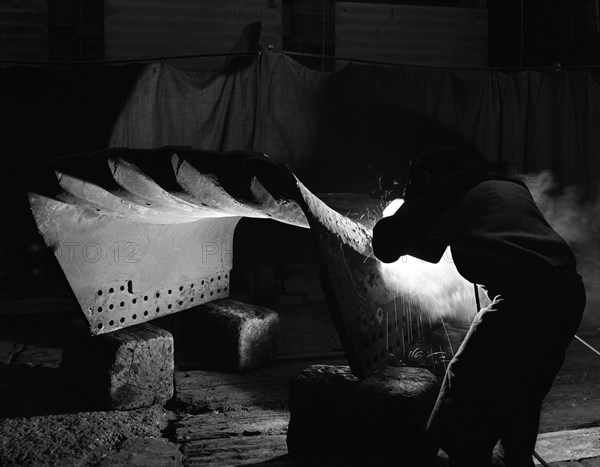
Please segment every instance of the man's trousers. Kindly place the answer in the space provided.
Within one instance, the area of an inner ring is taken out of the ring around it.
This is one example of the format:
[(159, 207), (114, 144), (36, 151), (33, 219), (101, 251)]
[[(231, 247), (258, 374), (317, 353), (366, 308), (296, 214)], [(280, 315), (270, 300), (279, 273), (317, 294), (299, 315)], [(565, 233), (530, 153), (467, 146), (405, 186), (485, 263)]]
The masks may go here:
[(489, 306), (478, 313), (465, 339), (449, 365), (427, 429), (432, 445), (440, 447), (448, 454), (451, 467), (489, 467), (494, 446), (500, 439), (504, 454), (504, 462), (509, 467), (533, 467), (532, 455), (538, 432), (541, 405), (564, 361), (565, 352), (579, 326), (585, 305), (585, 290), (579, 275), (539, 277), (516, 290), (501, 292)]

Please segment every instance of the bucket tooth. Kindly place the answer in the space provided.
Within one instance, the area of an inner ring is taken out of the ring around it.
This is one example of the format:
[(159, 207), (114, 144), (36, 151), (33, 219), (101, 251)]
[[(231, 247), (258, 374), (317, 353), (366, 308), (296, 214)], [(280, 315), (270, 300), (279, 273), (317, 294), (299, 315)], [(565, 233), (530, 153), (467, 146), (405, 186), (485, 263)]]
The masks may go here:
[(170, 212), (184, 216), (190, 216), (194, 218), (206, 217), (206, 210), (200, 209), (194, 204), (186, 201), (170, 193), (164, 189), (155, 181), (141, 170), (134, 162), (125, 157), (116, 155), (109, 156), (107, 161), (114, 179), (117, 184), (148, 207), (169, 213)]
[[(263, 218), (268, 216), (259, 210), (259, 206), (253, 206), (238, 200), (231, 196), (218, 180), (218, 174), (203, 172), (202, 169), (206, 170), (201, 157), (192, 153), (184, 154), (178, 152), (172, 155), (172, 164), (176, 179), (188, 197), (203, 206), (221, 215), (232, 215)], [(218, 160), (214, 160), (216, 165)]]

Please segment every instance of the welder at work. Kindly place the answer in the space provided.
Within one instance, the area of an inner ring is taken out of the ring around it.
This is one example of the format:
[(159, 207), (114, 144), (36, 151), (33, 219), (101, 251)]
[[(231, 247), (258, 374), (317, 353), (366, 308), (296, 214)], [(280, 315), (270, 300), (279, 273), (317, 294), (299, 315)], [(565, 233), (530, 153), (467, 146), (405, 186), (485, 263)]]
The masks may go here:
[(532, 466), (542, 402), (564, 361), (565, 352), (581, 321), (586, 298), (581, 276), (577, 273), (575, 257), (566, 242), (552, 229), (536, 205), (528, 189), (521, 181), (488, 173), (483, 165), (451, 147), (436, 147), (426, 151), (414, 162), (404, 194), (404, 203), (392, 216), (381, 219), (373, 229), (373, 249), (375, 256), (388, 264), (407, 254), (437, 264), (449, 245), (457, 271), (467, 280), (483, 287), (492, 303), (477, 314), (464, 341), (449, 365), (436, 403), (428, 424), (428, 435), (434, 449), (441, 448), (447, 453), (451, 467), (482, 467), (490, 464), (494, 447), (500, 439), (500, 454), (506, 466)]

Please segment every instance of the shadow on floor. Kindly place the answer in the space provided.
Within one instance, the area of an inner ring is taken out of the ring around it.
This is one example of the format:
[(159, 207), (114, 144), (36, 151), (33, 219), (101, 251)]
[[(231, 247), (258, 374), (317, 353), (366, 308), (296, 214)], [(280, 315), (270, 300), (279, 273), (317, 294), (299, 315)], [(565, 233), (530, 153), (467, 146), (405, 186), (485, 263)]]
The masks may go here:
[(34, 367), (23, 365), (0, 365), (0, 418), (15, 418), (47, 415), (70, 414), (85, 411), (101, 410), (103, 408), (97, 404), (87, 400), (71, 389), (58, 368)]

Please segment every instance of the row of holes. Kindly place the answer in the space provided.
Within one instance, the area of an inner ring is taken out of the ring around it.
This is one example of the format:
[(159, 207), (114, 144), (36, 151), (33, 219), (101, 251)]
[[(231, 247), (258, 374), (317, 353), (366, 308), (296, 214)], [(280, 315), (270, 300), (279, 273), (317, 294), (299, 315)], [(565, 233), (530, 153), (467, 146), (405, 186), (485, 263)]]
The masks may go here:
[[(98, 290), (97, 292), (98, 296), (102, 296), (103, 295), (103, 291), (102, 290)], [(108, 292), (112, 294), (113, 292), (114, 294), (114, 288), (110, 287), (112, 288), (109, 288)], [(119, 287), (120, 291), (124, 291), (125, 289), (125, 285), (124, 287), (123, 285)]]
[[(228, 289), (225, 286), (223, 289), (217, 289), (217, 294), (221, 292), (221, 290), (224, 292)], [(97, 326), (98, 329), (103, 329), (104, 326), (103, 323), (99, 323)], [(147, 317), (149, 314), (148, 310), (145, 310), (143, 313), (143, 317)], [(112, 326), (116, 325), (114, 320), (110, 320), (108, 324)], [(184, 302), (181, 300), (177, 303), (179, 307), (183, 306)], [(131, 318), (133, 320), (137, 320), (137, 314), (133, 314)], [(168, 304), (167, 307), (168, 310), (171, 310), (173, 306), (172, 304)], [(125, 318), (121, 317), (119, 321), (121, 323), (125, 323)], [(155, 312), (158, 313), (160, 312), (160, 307), (156, 307)], [(201, 294), (200, 297), (201, 300), (205, 298), (205, 294)], [(194, 297), (191, 297), (189, 301), (192, 303), (194, 302)], [(213, 296), (215, 294), (212, 290), (208, 295)], [(109, 309), (113, 309), (113, 304), (109, 305)], [(98, 310), (100, 312), (102, 311), (102, 307), (99, 307)]]
[[(227, 291), (227, 286), (217, 289), (216, 292), (217, 294)], [(108, 307), (109, 310), (112, 310), (116, 307), (112, 304), (109, 304)], [(101, 305), (97, 309), (98, 312), (102, 312), (104, 309)], [(119, 305), (122, 309), (125, 305), (125, 302), (121, 301)], [(215, 291), (210, 291), (208, 296), (213, 296)], [(205, 294), (201, 294), (199, 298), (204, 300)], [(137, 300), (135, 298), (131, 300), (133, 304), (136, 304)], [(194, 303), (194, 297), (191, 297), (189, 302)], [(183, 301), (179, 301), (180, 307), (183, 303)], [(143, 298), (147, 301), (147, 296)], [(172, 305), (168, 305), (169, 310)], [(157, 298), (160, 296), (157, 292)], [(160, 310), (157, 308), (157, 312)]]
[[(113, 294), (116, 290), (112, 287), (108, 289), (108, 293)], [(97, 291), (97, 296), (102, 296), (103, 292), (101, 289)], [(158, 298), (160, 297), (160, 291), (155, 292), (155, 297)], [(124, 291), (126, 286), (122, 285), (119, 288), (120, 291)], [(180, 286), (178, 291), (182, 292), (184, 290), (184, 286)], [(205, 280), (201, 280), (200, 285), (204, 286), (206, 282)], [(191, 289), (193, 289), (195, 285), (194, 283), (191, 283), (189, 287)], [(145, 302), (148, 300), (148, 296), (146, 294), (143, 298)], [(167, 293), (172, 295), (172, 289), (168, 289)], [(228, 278), (228, 274), (224, 274), (223, 278), (226, 279)], [(220, 274), (217, 278), (219, 282), (222, 278)], [(212, 278), (208, 281), (211, 283), (216, 279)], [(136, 299), (133, 299), (133, 303), (136, 303)]]

